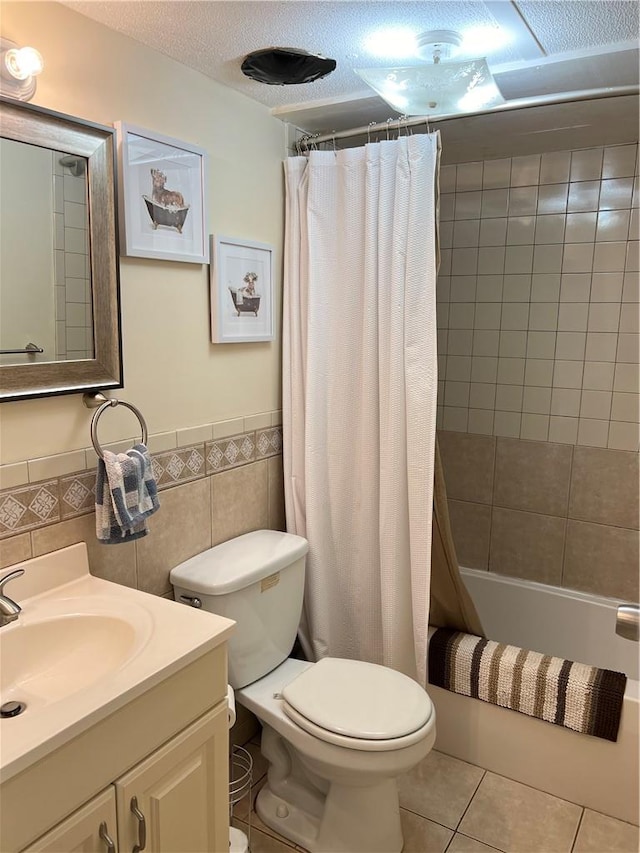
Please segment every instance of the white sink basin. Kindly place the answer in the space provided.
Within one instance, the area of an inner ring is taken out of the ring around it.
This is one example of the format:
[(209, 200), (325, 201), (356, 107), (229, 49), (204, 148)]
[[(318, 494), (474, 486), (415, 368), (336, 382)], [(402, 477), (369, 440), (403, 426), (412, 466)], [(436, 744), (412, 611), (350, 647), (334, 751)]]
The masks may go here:
[(0, 684), (0, 705), (12, 700), (26, 703), (28, 709), (61, 700), (94, 683), (125, 664), (139, 651), (147, 633), (136, 629), (136, 625), (120, 617), (91, 613), (73, 613), (23, 624), (19, 622), (2, 628)]
[(234, 624), (229, 620), (94, 577), (89, 572), (86, 546), (82, 543), (19, 564), (25, 574), (12, 580), (6, 592), (23, 608), (17, 620), (0, 628), (0, 703), (19, 702), (26, 706), (20, 714), (0, 719), (0, 784), (137, 697), (226, 639)]

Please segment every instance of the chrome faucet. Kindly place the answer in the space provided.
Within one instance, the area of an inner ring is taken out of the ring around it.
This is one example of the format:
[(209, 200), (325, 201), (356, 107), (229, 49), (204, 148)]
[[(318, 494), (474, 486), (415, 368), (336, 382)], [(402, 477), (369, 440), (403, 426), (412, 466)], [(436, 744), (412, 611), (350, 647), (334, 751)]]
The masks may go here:
[(17, 569), (0, 578), (0, 628), (17, 620), (21, 611), (21, 607), (14, 601), (4, 594), (4, 586), (10, 581), (24, 574), (25, 569)]

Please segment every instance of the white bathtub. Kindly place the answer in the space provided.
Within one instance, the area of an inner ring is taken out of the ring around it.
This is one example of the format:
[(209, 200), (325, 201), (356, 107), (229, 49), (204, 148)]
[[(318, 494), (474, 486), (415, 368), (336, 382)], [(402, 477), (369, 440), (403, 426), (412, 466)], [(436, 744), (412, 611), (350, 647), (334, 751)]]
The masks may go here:
[(461, 573), (478, 610), (486, 635), (489, 639), (564, 658), (626, 673), (628, 678), (618, 739), (616, 743), (585, 735), (506, 709), (431, 686), (429, 692), (436, 706), (437, 720), (436, 749), (570, 801), (636, 824), (639, 820), (640, 686), (638, 682), (639, 644), (619, 638), (615, 633), (616, 605), (624, 602), (464, 568)]
[(519, 579), (497, 575), (484, 571), (462, 568), (461, 573), (476, 606), (487, 637), (493, 640), (567, 659), (625, 673), (631, 680), (639, 681), (639, 644), (616, 636), (615, 629), (617, 605), (627, 602)]

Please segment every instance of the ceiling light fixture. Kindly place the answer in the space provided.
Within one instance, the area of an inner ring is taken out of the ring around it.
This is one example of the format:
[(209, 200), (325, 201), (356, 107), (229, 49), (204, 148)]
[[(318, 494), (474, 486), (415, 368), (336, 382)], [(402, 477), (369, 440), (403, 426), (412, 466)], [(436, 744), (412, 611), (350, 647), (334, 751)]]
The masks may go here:
[(16, 43), (0, 36), (0, 93), (19, 100), (27, 101), (32, 98), (36, 90), (36, 76), (43, 70), (44, 64), (41, 54), (34, 47), (27, 47), (19, 48)]
[(471, 112), (504, 103), (504, 99), (491, 74), (485, 58), (451, 61), (462, 45), (462, 36), (456, 32), (443, 30), (423, 33), (416, 40), (416, 53), (420, 58), (431, 60), (430, 64), (406, 67), (354, 69), (359, 76), (370, 86), (395, 110), (406, 115), (445, 115)]

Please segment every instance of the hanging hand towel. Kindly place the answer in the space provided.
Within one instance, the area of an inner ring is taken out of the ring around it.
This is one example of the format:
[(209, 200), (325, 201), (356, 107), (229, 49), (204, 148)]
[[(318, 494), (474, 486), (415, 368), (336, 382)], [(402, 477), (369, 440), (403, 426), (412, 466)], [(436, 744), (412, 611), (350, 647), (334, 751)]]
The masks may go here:
[(103, 451), (103, 458), (98, 461), (96, 488), (96, 532), (98, 540), (106, 544), (113, 544), (130, 541), (145, 536), (147, 532), (146, 519), (159, 508), (156, 484), (148, 451), (144, 444), (137, 444), (125, 453), (115, 454), (107, 450)]

